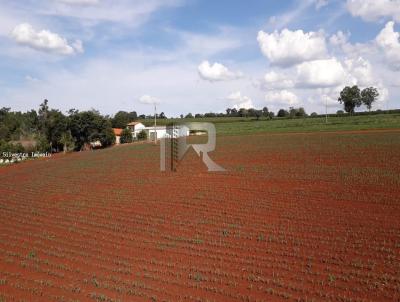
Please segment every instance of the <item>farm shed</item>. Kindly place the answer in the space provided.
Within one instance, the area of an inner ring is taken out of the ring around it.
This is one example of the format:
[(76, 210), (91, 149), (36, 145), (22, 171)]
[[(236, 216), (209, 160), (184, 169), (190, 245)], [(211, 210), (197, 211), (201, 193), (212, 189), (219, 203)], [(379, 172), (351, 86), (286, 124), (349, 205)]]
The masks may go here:
[(119, 128), (113, 128), (114, 133), (116, 138), (115, 144), (118, 145), (120, 144), (120, 140), (123, 129)]

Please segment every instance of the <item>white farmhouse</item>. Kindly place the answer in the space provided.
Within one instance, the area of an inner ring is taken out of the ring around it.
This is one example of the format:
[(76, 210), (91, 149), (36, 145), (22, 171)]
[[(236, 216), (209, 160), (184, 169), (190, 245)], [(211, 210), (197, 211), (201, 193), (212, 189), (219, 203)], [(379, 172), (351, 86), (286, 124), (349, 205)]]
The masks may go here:
[[(136, 139), (139, 132), (143, 130), (146, 132), (148, 140), (149, 140), (153, 141), (156, 136), (156, 139), (161, 139), (166, 137), (167, 136), (167, 127), (165, 126), (156, 126), (158, 127), (151, 126), (147, 127), (142, 124), (143, 123), (137, 122), (132, 122), (127, 125), (127, 127), (131, 130), (133, 138)], [(178, 129), (177, 136), (189, 136), (189, 130), (186, 126), (180, 127), (178, 125)]]
[[(171, 133), (168, 133), (167, 128), (166, 126), (161, 126), (153, 127), (155, 126), (150, 126), (145, 128), (146, 133), (147, 132), (149, 140), (154, 140), (154, 135), (158, 139), (166, 138), (171, 136)], [(189, 129), (185, 126), (177, 126), (175, 127), (176, 131), (174, 135), (177, 137), (189, 136)]]
[(126, 126), (131, 130), (133, 139), (137, 139), (137, 134), (143, 130), (147, 129), (146, 128), (141, 122), (131, 122)]

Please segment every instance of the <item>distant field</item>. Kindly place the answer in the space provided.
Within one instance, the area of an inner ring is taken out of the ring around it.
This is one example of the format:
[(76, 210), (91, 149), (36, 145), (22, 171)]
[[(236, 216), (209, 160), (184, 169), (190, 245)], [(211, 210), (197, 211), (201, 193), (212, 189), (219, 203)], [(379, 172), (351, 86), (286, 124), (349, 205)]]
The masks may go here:
[[(157, 120), (157, 125), (164, 125), (170, 122), (211, 122), (215, 124), (218, 135), (228, 135), (247, 134), (263, 132), (296, 132), (354, 130), (381, 129), (400, 129), (400, 114), (379, 114), (377, 115), (352, 116), (336, 117), (329, 117), (326, 125), (324, 117), (287, 119), (275, 118), (271, 120), (263, 119), (257, 120), (254, 118), (228, 117), (216, 118), (184, 119), (177, 119)], [(153, 125), (153, 121), (147, 120), (142, 121), (149, 126)]]

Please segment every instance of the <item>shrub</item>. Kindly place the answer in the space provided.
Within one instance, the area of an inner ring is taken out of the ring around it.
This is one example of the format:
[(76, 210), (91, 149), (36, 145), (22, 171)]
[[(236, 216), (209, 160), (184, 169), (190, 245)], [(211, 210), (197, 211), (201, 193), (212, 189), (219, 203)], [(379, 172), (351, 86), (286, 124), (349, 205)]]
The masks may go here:
[(142, 130), (143, 131), (140, 131), (137, 135), (138, 140), (143, 140), (147, 139), (147, 135), (146, 131)]
[(127, 143), (131, 143), (132, 141), (133, 140), (131, 131), (127, 128), (123, 129), (123, 130), (121, 134), (120, 143), (122, 144)]

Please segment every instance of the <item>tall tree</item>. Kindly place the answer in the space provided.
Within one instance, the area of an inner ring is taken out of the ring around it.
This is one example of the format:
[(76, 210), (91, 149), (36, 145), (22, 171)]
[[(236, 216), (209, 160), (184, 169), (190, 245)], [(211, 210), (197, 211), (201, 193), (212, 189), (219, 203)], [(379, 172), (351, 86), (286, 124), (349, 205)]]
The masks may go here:
[(69, 127), (72, 135), (75, 140), (76, 144), (76, 149), (81, 150), (87, 144), (94, 141), (99, 140), (103, 147), (109, 146), (115, 142), (115, 136), (112, 127), (111, 122), (107, 119), (102, 116), (98, 113), (93, 111), (85, 111), (76, 113), (70, 116), (70, 123)]
[(372, 107), (372, 105), (376, 100), (378, 98), (379, 94), (377, 89), (373, 87), (369, 87), (364, 89), (361, 91), (361, 98), (362, 102), (368, 109), (370, 111)]
[(118, 111), (112, 119), (112, 127), (115, 128), (125, 128), (129, 122), (130, 122), (135, 119), (133, 114), (131, 114), (125, 111)]
[(338, 99), (339, 102), (344, 104), (344, 110), (349, 113), (353, 115), (355, 107), (359, 107), (362, 103), (361, 95), (360, 90), (357, 85), (355, 85), (351, 87), (347, 86), (340, 92), (340, 96)]
[(47, 99), (45, 99), (40, 105), (38, 112), (39, 125), (39, 129), (43, 135), (44, 134), (45, 134), (47, 126), (47, 119), (49, 108)]
[(67, 130), (68, 126), (68, 122), (67, 117), (63, 115), (60, 111), (53, 109), (47, 112), (46, 123), (45, 122), (46, 128), (43, 133), (47, 139), (52, 149), (57, 152), (63, 149), (64, 145), (61, 141), (61, 137)]

